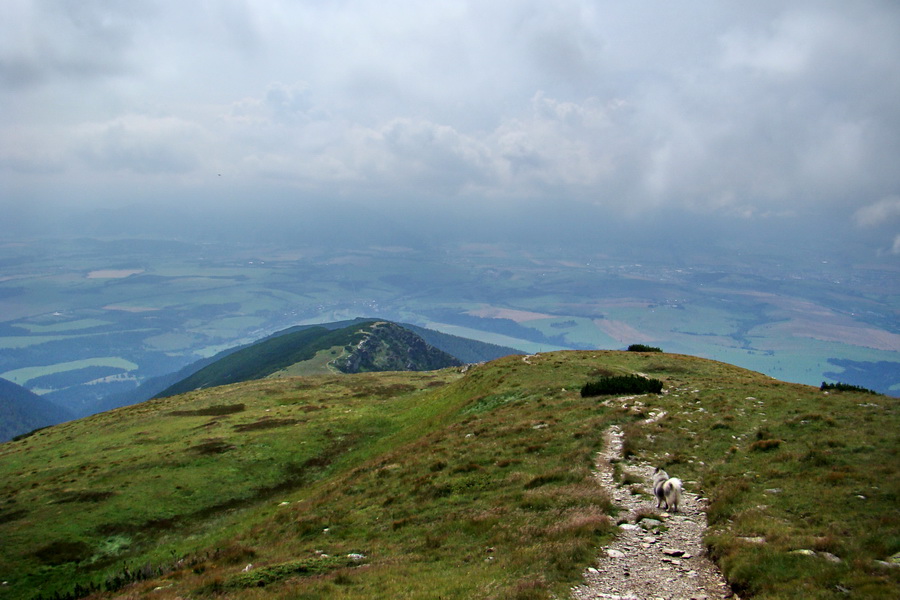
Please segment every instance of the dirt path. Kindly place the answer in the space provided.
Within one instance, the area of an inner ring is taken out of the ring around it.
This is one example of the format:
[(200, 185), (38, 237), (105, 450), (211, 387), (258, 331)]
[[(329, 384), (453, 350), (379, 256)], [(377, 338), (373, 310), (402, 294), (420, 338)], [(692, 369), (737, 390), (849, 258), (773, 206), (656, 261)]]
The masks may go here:
[(685, 599), (705, 600), (736, 598), (715, 565), (707, 558), (702, 541), (706, 520), (701, 501), (696, 495), (685, 491), (680, 512), (667, 513), (659, 511), (662, 515), (661, 523), (644, 519), (635, 524), (638, 510), (656, 509), (656, 502), (649, 493), (654, 466), (642, 464), (620, 463), (627, 472), (638, 476), (647, 483), (643, 486), (647, 494), (633, 495), (628, 488), (616, 486), (611, 460), (621, 460), (623, 434), (617, 426), (607, 430), (605, 449), (597, 458), (597, 479), (628, 520), (620, 525), (619, 533), (613, 543), (605, 547), (595, 566), (584, 572), (584, 584), (572, 589), (572, 600), (676, 600)]

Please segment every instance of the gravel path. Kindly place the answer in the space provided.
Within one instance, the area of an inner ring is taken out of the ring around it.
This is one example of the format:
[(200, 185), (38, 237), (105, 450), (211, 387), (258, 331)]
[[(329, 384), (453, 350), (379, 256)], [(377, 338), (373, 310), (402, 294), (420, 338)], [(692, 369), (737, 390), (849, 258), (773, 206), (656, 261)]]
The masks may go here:
[[(661, 521), (643, 519), (635, 524), (638, 510), (656, 509), (656, 502), (650, 494), (634, 495), (628, 489), (616, 486), (611, 461), (621, 460), (623, 433), (617, 426), (607, 430), (605, 449), (598, 455), (596, 476), (599, 482), (627, 517), (627, 523), (622, 523), (615, 541), (604, 549), (595, 566), (584, 572), (584, 584), (572, 589), (571, 600), (689, 600), (710, 600), (737, 597), (730, 589), (716, 566), (707, 557), (701, 540), (707, 524), (702, 502), (695, 494), (684, 491), (680, 512), (667, 513), (660, 511)], [(644, 489), (649, 491), (654, 469), (652, 465), (623, 463), (626, 471), (640, 477), (646, 482)]]

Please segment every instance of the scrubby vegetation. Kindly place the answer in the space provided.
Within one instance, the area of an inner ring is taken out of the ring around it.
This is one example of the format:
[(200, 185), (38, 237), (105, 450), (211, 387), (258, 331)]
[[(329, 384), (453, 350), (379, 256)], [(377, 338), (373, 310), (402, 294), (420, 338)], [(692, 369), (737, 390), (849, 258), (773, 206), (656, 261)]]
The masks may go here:
[(659, 380), (645, 377), (638, 375), (625, 375), (607, 376), (585, 384), (581, 388), (581, 397), (587, 397), (618, 394), (637, 394), (660, 393), (663, 388), (663, 382)]
[(662, 349), (658, 347), (654, 347), (642, 344), (631, 344), (627, 349), (627, 351), (634, 352), (662, 352)]
[(823, 381), (820, 387), (820, 390), (825, 391), (837, 391), (842, 392), (846, 391), (867, 393), (872, 394), (878, 394), (875, 391), (859, 386), (839, 382), (835, 383), (828, 383)]

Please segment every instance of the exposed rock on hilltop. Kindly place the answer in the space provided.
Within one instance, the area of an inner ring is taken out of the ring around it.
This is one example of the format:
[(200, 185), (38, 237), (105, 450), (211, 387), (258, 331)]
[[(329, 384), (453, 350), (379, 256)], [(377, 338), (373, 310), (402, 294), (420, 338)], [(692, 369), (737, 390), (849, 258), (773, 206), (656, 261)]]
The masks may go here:
[(447, 353), (428, 344), (416, 334), (396, 324), (389, 322), (378, 322), (373, 324), (361, 341), (347, 353), (334, 360), (331, 364), (340, 371), (347, 373), (354, 373), (376, 371), (425, 371), (463, 365), (461, 361)]
[(289, 374), (327, 373), (333, 368), (345, 373), (380, 371), (421, 371), (438, 369), (463, 364), (459, 359), (426, 343), (420, 336), (395, 323), (375, 320), (359, 320), (335, 329), (324, 326), (310, 326), (291, 329), (227, 354), (159, 393), (158, 397), (170, 396), (194, 390)]

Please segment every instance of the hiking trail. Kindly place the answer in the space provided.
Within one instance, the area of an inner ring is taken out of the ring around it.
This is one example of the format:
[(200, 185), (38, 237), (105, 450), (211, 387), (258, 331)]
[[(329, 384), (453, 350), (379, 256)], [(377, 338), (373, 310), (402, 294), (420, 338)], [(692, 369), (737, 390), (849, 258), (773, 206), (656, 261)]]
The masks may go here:
[[(622, 512), (620, 517), (628, 520), (620, 524), (616, 539), (603, 549), (594, 566), (585, 571), (583, 584), (572, 589), (571, 600), (692, 600), (737, 599), (718, 569), (707, 556), (702, 537), (707, 524), (703, 500), (688, 491), (683, 491), (679, 512), (665, 512), (656, 509), (656, 500), (650, 489), (654, 467), (646, 464), (625, 463), (622, 459), (623, 433), (619, 427), (613, 426), (606, 431), (604, 451), (598, 453), (596, 477), (599, 483)], [(645, 482), (642, 487), (645, 492), (639, 495), (632, 494), (629, 488), (616, 486), (613, 463), (618, 461), (626, 472), (640, 477)], [(662, 515), (662, 519), (644, 518), (636, 523), (641, 511), (646, 515), (651, 509)], [(666, 413), (659, 413), (646, 421), (652, 422), (663, 417)], [(678, 476), (677, 472), (669, 472), (673, 476)]]

